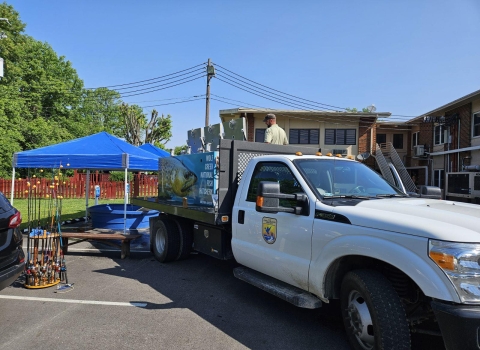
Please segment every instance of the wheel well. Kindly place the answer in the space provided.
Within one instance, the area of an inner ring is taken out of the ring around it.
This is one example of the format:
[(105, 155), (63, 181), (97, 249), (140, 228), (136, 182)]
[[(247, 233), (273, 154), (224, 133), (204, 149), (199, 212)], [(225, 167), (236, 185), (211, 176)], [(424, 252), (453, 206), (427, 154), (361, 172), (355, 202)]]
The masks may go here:
[(325, 295), (327, 298), (338, 299), (340, 296), (340, 289), (342, 281), (345, 275), (350, 271), (358, 269), (370, 269), (378, 271), (384, 275), (388, 279), (402, 299), (408, 299), (413, 300), (418, 298), (418, 293), (423, 294), (417, 284), (406, 274), (394, 266), (383, 261), (369, 257), (356, 255), (350, 256), (342, 257), (334, 261), (329, 268), (325, 280)]

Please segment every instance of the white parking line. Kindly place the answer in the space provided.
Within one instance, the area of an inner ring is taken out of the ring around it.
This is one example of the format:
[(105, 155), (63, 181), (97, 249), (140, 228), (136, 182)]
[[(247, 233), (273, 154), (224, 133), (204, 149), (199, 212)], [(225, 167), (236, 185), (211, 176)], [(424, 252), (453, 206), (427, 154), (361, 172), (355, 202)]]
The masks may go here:
[(147, 303), (125, 302), (112, 302), (104, 301), (86, 300), (64, 299), (43, 298), (37, 297), (28, 297), (5, 295), (0, 295), (0, 299), (26, 300), (27, 301), (39, 301), (50, 302), (65, 303), (82, 304), (97, 305), (120, 306), (127, 306), (142, 307), (140, 308), (146, 307)]
[[(68, 251), (75, 252), (88, 252), (92, 251), (97, 252), (120, 252), (120, 249), (116, 249), (88, 248), (69, 248)], [(131, 248), (131, 252), (140, 253), (150, 253), (150, 251), (148, 250), (136, 250), (136, 248), (132, 247)], [(26, 244), (23, 248), (25, 251), (27, 248)]]
[[(75, 252), (86, 252), (90, 251), (101, 252), (120, 252), (120, 250), (118, 249), (106, 249), (88, 248), (69, 248), (68, 251)], [(131, 252), (140, 253), (150, 253), (150, 251), (148, 250), (137, 250), (131, 249)], [(68, 257), (68, 252), (67, 255)]]

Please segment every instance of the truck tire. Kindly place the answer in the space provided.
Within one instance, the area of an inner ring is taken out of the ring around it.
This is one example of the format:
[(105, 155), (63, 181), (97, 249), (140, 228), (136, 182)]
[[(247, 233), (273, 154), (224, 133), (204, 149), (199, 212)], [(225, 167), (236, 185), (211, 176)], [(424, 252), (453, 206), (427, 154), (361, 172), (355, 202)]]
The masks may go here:
[(193, 239), (193, 223), (187, 220), (183, 221), (184, 220), (175, 219), (174, 221), (177, 227), (179, 234), (180, 242), (179, 247), (179, 251), (176, 260), (182, 260), (188, 258), (190, 254), (192, 249)]
[(374, 270), (357, 270), (349, 272), (344, 278), (341, 287), (341, 309), (348, 338), (351, 345), (354, 349), (361, 350), (373, 349), (377, 350), (410, 349), (410, 333), (403, 304), (394, 288), (384, 276)]
[(160, 262), (168, 262), (176, 259), (177, 255), (178, 256), (180, 244), (180, 237), (177, 226), (173, 221), (169, 219), (161, 216), (158, 220), (156, 220), (152, 230), (153, 236), (153, 252), (156, 259)]

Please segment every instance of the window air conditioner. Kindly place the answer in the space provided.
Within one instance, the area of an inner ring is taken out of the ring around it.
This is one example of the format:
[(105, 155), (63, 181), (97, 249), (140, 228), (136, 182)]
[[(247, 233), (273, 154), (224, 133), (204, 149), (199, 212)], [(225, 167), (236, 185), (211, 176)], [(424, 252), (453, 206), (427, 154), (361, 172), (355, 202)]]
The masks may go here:
[(455, 172), (451, 173), (447, 173), (447, 180), (445, 188), (447, 196), (469, 198), (480, 198), (480, 172)]
[(425, 154), (425, 152), (424, 145), (416, 145), (418, 146), (414, 146), (414, 155), (418, 157), (424, 156)]

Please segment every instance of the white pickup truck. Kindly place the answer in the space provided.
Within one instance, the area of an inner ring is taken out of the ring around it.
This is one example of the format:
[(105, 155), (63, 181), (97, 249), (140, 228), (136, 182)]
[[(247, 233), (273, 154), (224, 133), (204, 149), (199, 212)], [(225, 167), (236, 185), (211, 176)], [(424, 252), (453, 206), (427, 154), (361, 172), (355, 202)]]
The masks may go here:
[(195, 188), (196, 176), (188, 171), (169, 173), (160, 167), (159, 178), (169, 178), (184, 198), (133, 198), (132, 203), (163, 212), (159, 217), (151, 219), (151, 250), (160, 262), (186, 258), (192, 249), (223, 259), (233, 258), (242, 266), (234, 269), (235, 276), (300, 307), (317, 308), (333, 299), (339, 299), (348, 338), (354, 349), (410, 349), (410, 333), (415, 332), (442, 336), (447, 349), (478, 349), (480, 342), (480, 206), (465, 203), (410, 197), (388, 183), (378, 174), (360, 162), (333, 155), (319, 155), (309, 147), (281, 146), (226, 140), (221, 140), (219, 149), (215, 154), (215, 193), (212, 207), (189, 204), (188, 187)]

